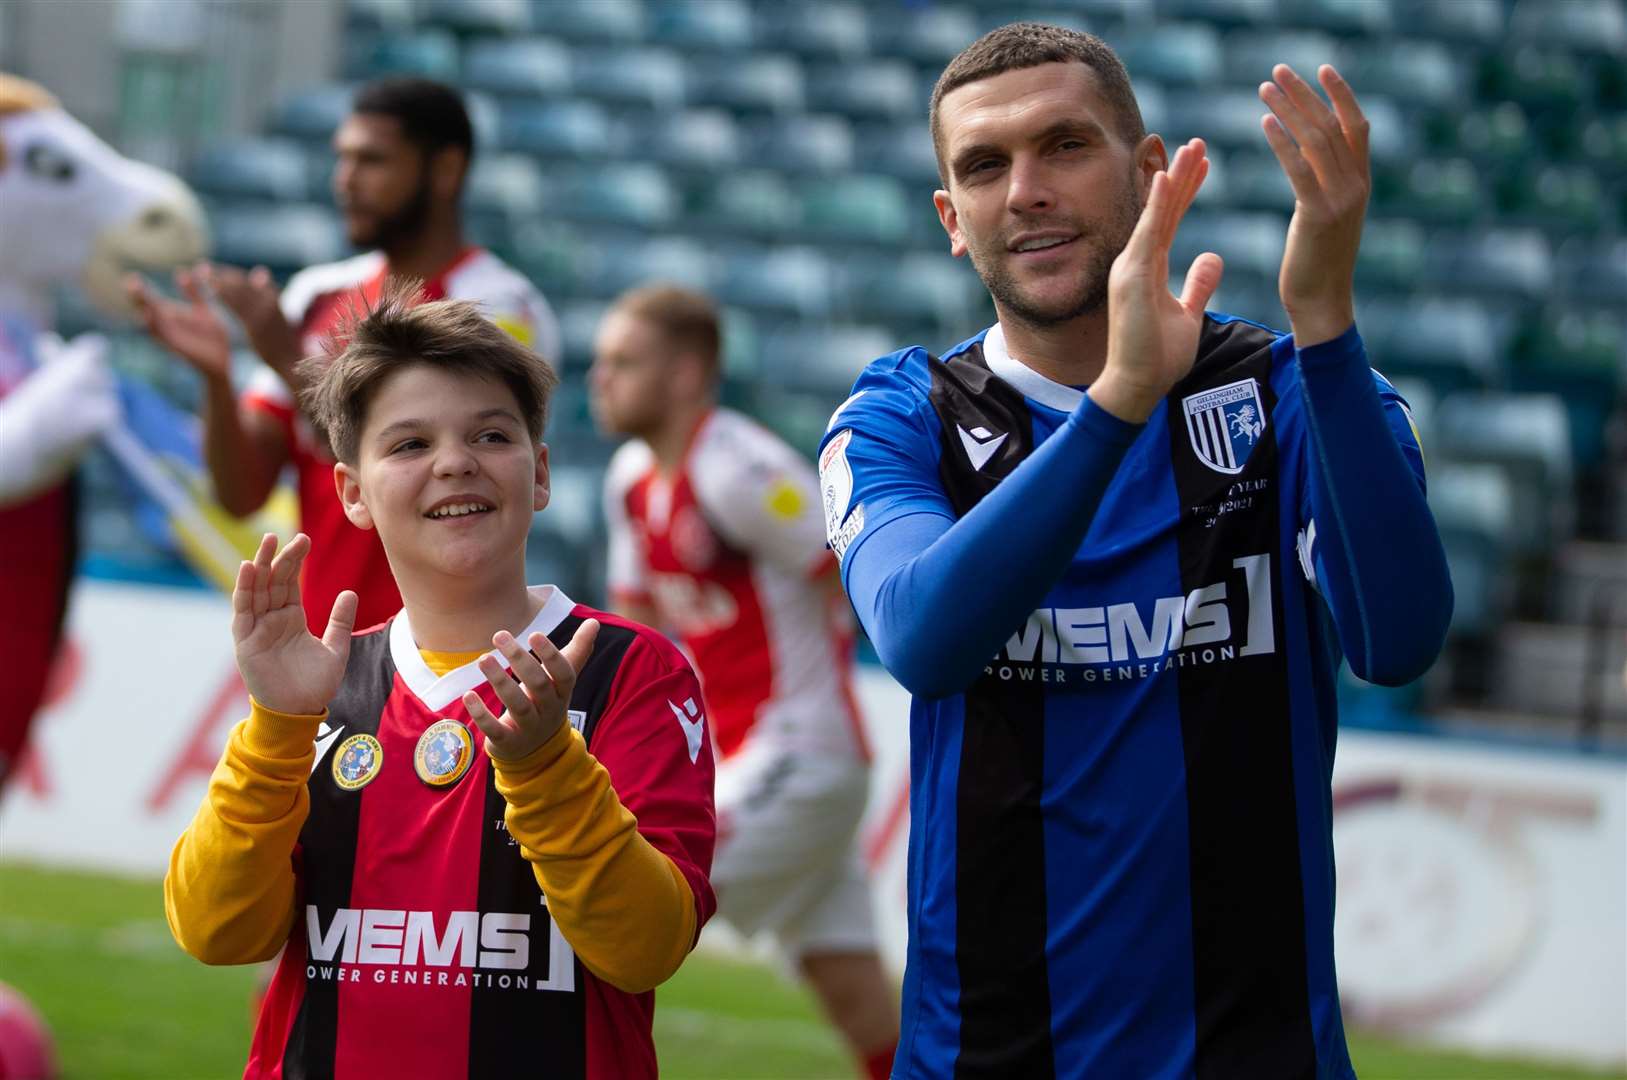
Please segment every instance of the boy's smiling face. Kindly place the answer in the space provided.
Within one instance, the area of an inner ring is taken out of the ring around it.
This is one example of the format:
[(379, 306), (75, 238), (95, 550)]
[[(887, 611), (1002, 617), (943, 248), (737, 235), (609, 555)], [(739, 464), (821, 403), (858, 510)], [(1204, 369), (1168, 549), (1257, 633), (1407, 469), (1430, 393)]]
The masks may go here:
[(335, 468), (339, 496), (350, 520), (360, 528), (377, 528), (396, 577), (424, 575), (466, 577), (523, 571), (525, 544), (533, 513), (544, 508), (549, 498), (547, 447), (533, 442), (514, 394), (499, 380), (459, 374), (415, 362), (388, 376), (374, 391), (361, 430), (356, 462)]

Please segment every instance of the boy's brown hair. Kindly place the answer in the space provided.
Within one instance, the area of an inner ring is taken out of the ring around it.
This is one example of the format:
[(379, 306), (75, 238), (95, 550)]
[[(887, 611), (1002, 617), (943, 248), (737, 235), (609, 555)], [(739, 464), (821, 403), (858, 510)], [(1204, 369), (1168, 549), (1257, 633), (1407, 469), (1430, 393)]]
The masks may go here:
[(950, 61), (933, 88), (929, 105), (929, 128), (938, 160), (941, 183), (947, 188), (949, 179), (945, 158), (946, 142), (939, 115), (942, 98), (959, 87), (1011, 71), (1035, 67), (1048, 63), (1081, 62), (1094, 72), (1099, 88), (1112, 113), (1117, 134), (1133, 148), (1146, 136), (1143, 119), (1124, 65), (1112, 48), (1093, 34), (1053, 25), (1031, 22), (1017, 22), (1000, 27), (982, 36)]
[(677, 349), (689, 352), (698, 357), (714, 378), (721, 373), (721, 322), (716, 305), (708, 296), (695, 290), (668, 283), (653, 283), (629, 290), (615, 300), (612, 309), (644, 320), (658, 327)]
[(545, 360), (485, 317), (474, 303), (455, 299), (420, 303), (420, 281), (391, 281), (376, 304), (365, 310), (353, 310), (322, 354), (302, 360), (299, 369), (307, 385), (301, 399), (312, 422), (326, 436), (337, 459), (353, 466), (357, 460), (360, 437), (372, 397), (385, 378), (406, 365), (423, 364), (461, 375), (489, 378), (502, 383), (513, 393), (533, 443), (542, 443), (548, 404), (559, 377)]

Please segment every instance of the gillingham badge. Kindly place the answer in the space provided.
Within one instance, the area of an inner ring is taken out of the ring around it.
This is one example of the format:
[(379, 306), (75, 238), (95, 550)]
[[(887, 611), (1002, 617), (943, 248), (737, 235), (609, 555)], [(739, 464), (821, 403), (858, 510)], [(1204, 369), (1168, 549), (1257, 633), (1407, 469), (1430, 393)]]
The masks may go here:
[(1256, 380), (1251, 377), (1185, 397), (1183, 403), (1187, 431), (1194, 452), (1202, 463), (1215, 471), (1230, 475), (1240, 474), (1252, 450), (1265, 432), (1267, 421)]
[(434, 787), (445, 787), (456, 783), (468, 769), (473, 759), (473, 740), (467, 727), (455, 720), (443, 719), (433, 724), (423, 732), (417, 743), (414, 756), (415, 771), (422, 781)]
[(348, 791), (358, 790), (376, 778), (382, 767), (383, 753), (381, 744), (374, 736), (367, 734), (356, 734), (343, 741), (338, 747), (332, 758), (332, 772), (335, 783), (341, 788)]

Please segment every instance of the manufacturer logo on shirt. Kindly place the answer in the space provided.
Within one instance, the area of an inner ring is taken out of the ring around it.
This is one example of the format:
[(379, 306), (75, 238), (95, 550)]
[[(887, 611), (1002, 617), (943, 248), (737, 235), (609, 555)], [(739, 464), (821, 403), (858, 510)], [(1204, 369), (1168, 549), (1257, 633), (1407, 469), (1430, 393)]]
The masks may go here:
[(974, 470), (980, 471), (1005, 442), (1009, 433), (994, 433), (980, 425), (969, 430), (957, 424), (956, 429)]
[(686, 740), (689, 757), (692, 763), (697, 762), (704, 735), (704, 718), (693, 698), (687, 698), (682, 707), (668, 700), (667, 704), (680, 724)]
[(310, 769), (313, 774), (329, 748), (339, 737), (345, 726), (341, 724), (331, 728), (325, 721), (320, 724), (317, 738), (315, 742), (315, 755)]
[(1256, 380), (1250, 377), (1226, 385), (1186, 396), (1182, 402), (1189, 439), (1197, 458), (1212, 470), (1229, 475), (1241, 473), (1250, 454), (1266, 430), (1267, 420)]

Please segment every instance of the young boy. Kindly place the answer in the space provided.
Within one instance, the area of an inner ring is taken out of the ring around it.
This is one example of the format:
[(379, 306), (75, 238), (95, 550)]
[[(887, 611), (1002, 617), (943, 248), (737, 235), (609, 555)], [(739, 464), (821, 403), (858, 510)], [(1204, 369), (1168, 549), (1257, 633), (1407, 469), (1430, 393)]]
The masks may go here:
[(177, 942), (207, 964), (268, 959), (287, 943), (254, 1034), (245, 1077), (655, 1076), (652, 988), (674, 973), (716, 904), (707, 878), (714, 844), (713, 765), (697, 681), (677, 649), (648, 628), (576, 605), (555, 587), (526, 588), (523, 555), (532, 513), (548, 503), (548, 451), (541, 441), (552, 370), (463, 301), (411, 306), (408, 294), (393, 293), (354, 327), (342, 352), (314, 378), (307, 406), (334, 446), (337, 495), (354, 525), (378, 531), (405, 606), (391, 621), (352, 636), (357, 595), (341, 592), (321, 640), (308, 631), (296, 580), (311, 543), (299, 535), (279, 555), (272, 536), (240, 570), (233, 597), (235, 654), (251, 699), (251, 715), (234, 729), (203, 805), (175, 848), (165, 884), (166, 912)]

